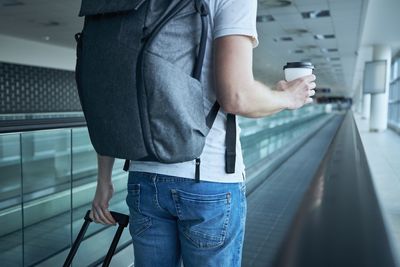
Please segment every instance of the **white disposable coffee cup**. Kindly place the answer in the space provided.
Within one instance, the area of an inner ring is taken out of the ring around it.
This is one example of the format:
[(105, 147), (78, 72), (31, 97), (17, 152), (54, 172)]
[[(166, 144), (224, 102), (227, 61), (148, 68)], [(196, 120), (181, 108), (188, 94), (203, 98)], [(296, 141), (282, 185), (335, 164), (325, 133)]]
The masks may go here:
[(312, 63), (310, 62), (289, 62), (282, 68), (284, 69), (285, 79), (288, 82), (304, 76), (311, 75), (313, 71), (314, 67)]

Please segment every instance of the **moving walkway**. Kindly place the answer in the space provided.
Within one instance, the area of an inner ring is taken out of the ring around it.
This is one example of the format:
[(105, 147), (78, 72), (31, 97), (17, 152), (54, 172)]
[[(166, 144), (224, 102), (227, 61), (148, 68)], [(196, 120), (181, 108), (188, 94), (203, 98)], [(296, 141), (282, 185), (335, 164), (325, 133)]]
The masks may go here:
[[(22, 131), (8, 126), (2, 128), (4, 133), (0, 134), (0, 173), (1, 177), (0, 220), (2, 227), (0, 235), (1, 248), (0, 261), (9, 266), (58, 266), (65, 258), (71, 242), (76, 236), (86, 210), (90, 207), (96, 184), (96, 157), (92, 147), (83, 121), (75, 118), (74, 124), (60, 129), (59, 123), (52, 127), (50, 121), (39, 129), (29, 125), (28, 131)], [(284, 111), (274, 116), (257, 120), (240, 118), (242, 147), (246, 166), (247, 179), (248, 213), (243, 258), (243, 266), (275, 266), (277, 258), (286, 259), (285, 247), (293, 246), (288, 236), (304, 205), (305, 199), (311, 191), (318, 197), (313, 206), (322, 202), (321, 188), (325, 186), (320, 182), (315, 185), (315, 176), (321, 168), (332, 148), (333, 141), (344, 119), (344, 110), (338, 111), (330, 105), (310, 105), (298, 111)], [(88, 234), (76, 258), (75, 266), (98, 266), (106, 253), (107, 245), (113, 235), (113, 228), (101, 225), (94, 225), (88, 230)], [(113, 174), (115, 193), (109, 208), (120, 212), (129, 213), (125, 204), (127, 175), (122, 170), (123, 161), (117, 161)], [(128, 266), (134, 261), (129, 233), (125, 231), (112, 264), (116, 266)], [(84, 243), (97, 244), (95, 248)], [(281, 266), (287, 266), (284, 261), (280, 261)]]

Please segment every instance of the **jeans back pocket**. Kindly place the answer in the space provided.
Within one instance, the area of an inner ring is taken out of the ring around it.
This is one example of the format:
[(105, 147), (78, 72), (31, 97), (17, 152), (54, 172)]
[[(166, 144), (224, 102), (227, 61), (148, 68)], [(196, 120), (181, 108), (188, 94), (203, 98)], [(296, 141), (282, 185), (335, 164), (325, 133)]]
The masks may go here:
[(178, 218), (179, 228), (183, 235), (198, 248), (215, 248), (223, 245), (226, 237), (231, 211), (231, 194), (230, 192), (211, 195), (201, 195), (173, 189), (171, 190)]

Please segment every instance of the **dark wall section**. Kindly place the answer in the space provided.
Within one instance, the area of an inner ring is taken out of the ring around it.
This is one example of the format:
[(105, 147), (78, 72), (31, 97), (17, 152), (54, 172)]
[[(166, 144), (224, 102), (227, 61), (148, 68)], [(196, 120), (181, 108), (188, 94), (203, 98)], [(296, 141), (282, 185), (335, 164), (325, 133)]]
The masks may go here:
[(57, 112), (70, 112), (81, 111), (81, 106), (79, 100), (73, 71), (60, 70), (48, 68), (23, 65), (0, 62), (0, 114), (30, 113)]

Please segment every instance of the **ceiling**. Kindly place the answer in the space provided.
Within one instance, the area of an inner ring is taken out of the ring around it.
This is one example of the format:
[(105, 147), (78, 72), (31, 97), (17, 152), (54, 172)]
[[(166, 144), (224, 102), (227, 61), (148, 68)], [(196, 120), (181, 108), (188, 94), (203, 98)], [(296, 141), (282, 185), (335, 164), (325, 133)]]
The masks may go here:
[[(352, 87), (358, 49), (360, 45), (363, 19), (367, 0), (286, 0), (292, 4), (284, 7), (271, 7), (271, 3), (278, 2), (283, 0), (259, 0), (258, 13), (260, 22), (257, 23), (260, 44), (254, 53), (254, 71), (256, 78), (270, 85), (274, 84), (283, 77), (282, 66), (289, 61), (311, 60), (316, 67), (318, 87), (331, 88), (334, 95), (349, 95)], [(81, 0), (37, 0), (33, 1), (21, 0), (0, 0), (0, 34), (8, 35), (71, 48), (75, 47), (74, 34), (81, 29), (83, 20), (77, 16)], [(311, 18), (303, 18), (302, 12), (312, 12), (311, 17), (320, 11), (330, 16)], [(317, 39), (316, 35), (327, 35), (335, 38), (325, 39)]]
[(73, 48), (75, 45), (73, 35), (81, 29), (83, 20), (77, 16), (80, 6), (80, 0), (36, 0), (32, 1), (24, 0), (0, 0), (0, 34), (3, 34), (46, 43)]
[[(255, 75), (271, 85), (276, 81), (282, 78), (282, 66), (288, 61), (297, 61), (310, 60), (316, 66), (315, 73), (317, 77), (317, 87), (332, 88), (332, 93), (336, 95), (347, 95), (352, 85), (352, 80), (356, 59), (356, 53), (360, 40), (360, 30), (363, 0), (294, 0), (291, 6), (276, 8), (263, 7), (263, 2), (259, 1), (258, 15), (270, 15), (276, 20), (258, 23), (260, 46), (255, 51)], [(329, 11), (329, 16), (310, 18), (303, 18), (302, 12)], [(316, 39), (315, 35), (335, 35), (330, 39)], [(282, 41), (280, 37), (291, 37), (293, 41)]]

